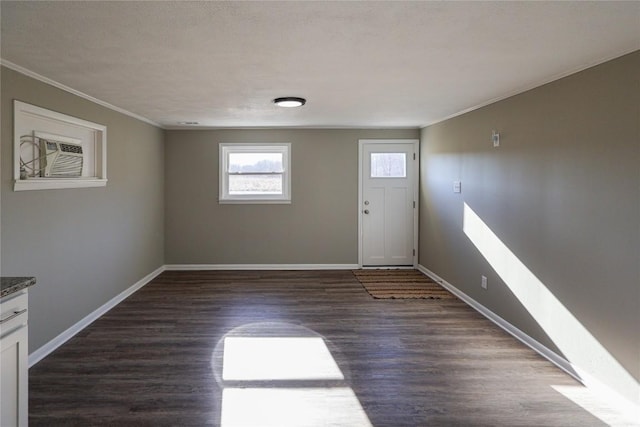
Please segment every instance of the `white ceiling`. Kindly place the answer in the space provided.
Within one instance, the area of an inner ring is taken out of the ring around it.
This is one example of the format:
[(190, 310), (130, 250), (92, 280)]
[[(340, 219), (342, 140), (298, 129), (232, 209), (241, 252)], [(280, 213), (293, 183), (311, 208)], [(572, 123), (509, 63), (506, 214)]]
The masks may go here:
[[(197, 121), (205, 127), (421, 127), (555, 79), (640, 48), (640, 2), (405, 2), (401, 1), (319, 2), (201, 2), (179, 1), (157, 2), (25, 2), (1, 1), (1, 55), (4, 64), (17, 69), (25, 69), (171, 129), (181, 121)], [(274, 107), (271, 99), (282, 96), (307, 97), (307, 105), (296, 110)]]

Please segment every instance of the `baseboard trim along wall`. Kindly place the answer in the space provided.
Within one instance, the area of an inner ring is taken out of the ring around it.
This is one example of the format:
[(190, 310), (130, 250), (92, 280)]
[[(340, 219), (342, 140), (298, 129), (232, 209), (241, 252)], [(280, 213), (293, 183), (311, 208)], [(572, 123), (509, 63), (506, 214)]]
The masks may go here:
[(422, 265), (417, 265), (418, 269), (455, 295), (464, 302), (511, 335), (557, 366), (593, 392), (617, 410), (635, 419), (640, 412), (640, 407), (623, 396), (601, 381), (579, 367), (575, 365), (525, 333), (445, 280)]
[(130, 287), (120, 293), (92, 312), (53, 339), (36, 350), (29, 354), (28, 361), (29, 368), (33, 366), (66, 342), (78, 333), (121, 302), (138, 290), (150, 282), (165, 270), (165, 266), (162, 266), (144, 277)]
[(358, 264), (170, 264), (165, 266), (166, 271), (184, 271), (207, 270), (344, 270), (359, 269)]
[[(160, 267), (147, 275), (130, 287), (114, 297), (47, 343), (30, 354), (28, 359), (29, 367), (33, 366), (114, 307), (165, 271), (229, 270), (350, 270), (359, 268), (358, 264), (168, 264)], [(610, 403), (610, 396), (616, 396), (615, 402), (618, 409), (628, 414), (640, 414), (640, 408), (603, 383), (599, 380), (545, 346), (484, 306), (422, 265), (418, 265), (417, 269), (424, 273), (495, 324), (554, 364), (581, 383), (588, 387)]]
[(30, 353), (28, 360), (29, 367), (33, 366), (114, 307), (165, 271), (228, 270), (341, 270), (358, 269), (358, 264), (172, 264), (170, 265), (163, 265), (111, 299), (60, 334), (36, 350)]

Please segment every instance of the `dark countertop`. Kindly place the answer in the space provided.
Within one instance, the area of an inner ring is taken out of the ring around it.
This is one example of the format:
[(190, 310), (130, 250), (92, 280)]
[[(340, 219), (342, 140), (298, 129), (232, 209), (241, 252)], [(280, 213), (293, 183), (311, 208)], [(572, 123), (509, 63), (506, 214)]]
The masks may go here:
[(21, 290), (33, 285), (36, 283), (35, 277), (0, 277), (0, 298), (4, 297)]

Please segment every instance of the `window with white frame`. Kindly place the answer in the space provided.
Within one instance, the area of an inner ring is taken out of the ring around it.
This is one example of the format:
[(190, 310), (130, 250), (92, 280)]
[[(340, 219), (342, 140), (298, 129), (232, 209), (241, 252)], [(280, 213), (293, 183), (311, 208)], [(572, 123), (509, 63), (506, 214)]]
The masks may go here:
[(290, 143), (246, 144), (227, 144), (221, 143), (219, 147), (220, 157), (219, 203), (291, 203), (291, 196), (290, 153), (291, 147)]

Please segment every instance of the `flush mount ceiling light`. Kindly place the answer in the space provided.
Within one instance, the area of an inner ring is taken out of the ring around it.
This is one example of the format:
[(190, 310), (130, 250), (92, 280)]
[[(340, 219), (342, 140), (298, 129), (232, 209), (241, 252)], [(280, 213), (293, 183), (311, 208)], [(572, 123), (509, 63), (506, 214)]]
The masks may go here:
[(192, 125), (197, 125), (200, 123), (197, 121), (181, 121), (177, 123), (181, 125), (187, 125), (194, 126)]
[(277, 105), (281, 107), (285, 107), (289, 108), (294, 107), (298, 107), (302, 106), (306, 103), (306, 99), (298, 97), (281, 97), (273, 100), (273, 102)]

